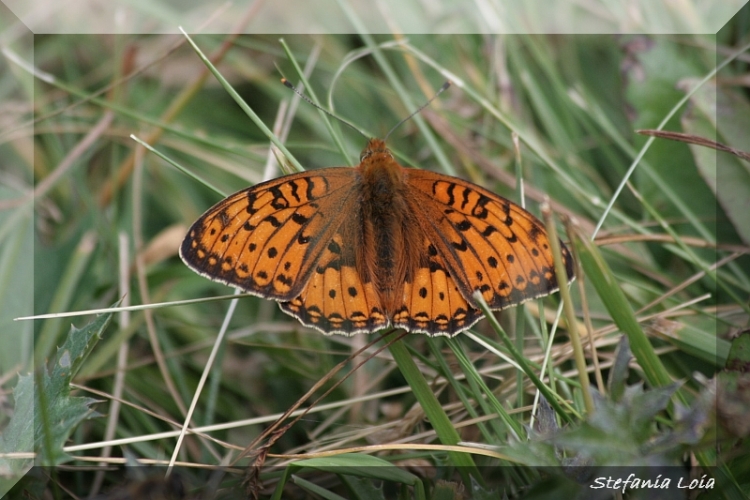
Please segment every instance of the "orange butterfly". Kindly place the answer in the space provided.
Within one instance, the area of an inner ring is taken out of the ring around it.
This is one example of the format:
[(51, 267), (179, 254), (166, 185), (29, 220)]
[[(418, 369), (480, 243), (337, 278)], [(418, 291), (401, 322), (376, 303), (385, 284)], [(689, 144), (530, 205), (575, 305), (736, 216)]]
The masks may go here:
[[(287, 175), (237, 192), (212, 207), (193, 224), (181, 246), (180, 255), (184, 262), (199, 274), (259, 296), (279, 301), (282, 310), (323, 333), (350, 334), (377, 331), (390, 325), (411, 332), (451, 336), (471, 327), (483, 316), (471, 294), (479, 290), (491, 309), (503, 309), (559, 290), (548, 235), (541, 221), (519, 206), (479, 186), (454, 177), (399, 165), (382, 140), (370, 139), (356, 168), (328, 168)], [(569, 282), (574, 277), (573, 262), (567, 248), (561, 247)]]

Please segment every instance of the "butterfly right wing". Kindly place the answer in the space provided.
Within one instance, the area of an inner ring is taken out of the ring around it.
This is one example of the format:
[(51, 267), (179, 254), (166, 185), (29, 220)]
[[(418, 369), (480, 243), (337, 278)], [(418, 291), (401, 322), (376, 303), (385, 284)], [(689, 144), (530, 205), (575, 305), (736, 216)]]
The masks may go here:
[(414, 241), (421, 241), (419, 252), (421, 260), (419, 265), (405, 281), (403, 291), (403, 304), (393, 314), (393, 326), (402, 328), (412, 332), (419, 332), (434, 336), (452, 336), (469, 328), (484, 316), (482, 312), (467, 301), (443, 255), (437, 250), (435, 235), (431, 238), (415, 223), (412, 228)]
[[(414, 210), (420, 212), (419, 220), (426, 222), (423, 229), (453, 272), (460, 289), (467, 300), (473, 303), (472, 292), (479, 291), (491, 309), (499, 310), (550, 294), (559, 289), (549, 238), (543, 223), (523, 208), (481, 187), (463, 180), (424, 170), (409, 170), (409, 184), (414, 190), (410, 201)], [(574, 278), (573, 258), (561, 241), (561, 252), (568, 277), (560, 282), (566, 283)]]
[(213, 206), (194, 223), (180, 247), (180, 257), (193, 270), (206, 277), (263, 297), (284, 301), (288, 301), (297, 297), (310, 279), (334, 234), (345, 218), (346, 212), (342, 211), (342, 205), (350, 204), (355, 196), (353, 187), (356, 180), (353, 168), (328, 168), (288, 175), (239, 191)]

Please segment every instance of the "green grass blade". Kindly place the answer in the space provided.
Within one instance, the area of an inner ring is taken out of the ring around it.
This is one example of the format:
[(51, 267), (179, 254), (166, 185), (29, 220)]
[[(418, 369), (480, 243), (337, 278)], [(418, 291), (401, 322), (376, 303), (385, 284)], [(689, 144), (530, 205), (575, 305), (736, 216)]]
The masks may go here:
[(183, 31), (184, 35), (199, 57), (221, 84), (226, 91), (261, 131), (286, 157), (290, 161), (297, 171), (301, 172), (305, 170), (302, 166), (279, 139), (265, 124), (255, 112), (242, 98), (231, 85), (216, 68), (190, 37)]
[(640, 325), (616, 278), (596, 246), (587, 239), (575, 234), (574, 241), (582, 266), (587, 277), (594, 286), (599, 296), (615, 323), (629, 338), (631, 350), (644, 372), (646, 379), (652, 387), (662, 387), (671, 384), (672, 380)]
[(494, 330), (497, 332), (506, 348), (514, 360), (546, 399), (563, 421), (570, 423), (575, 422), (571, 413), (573, 409), (569, 407), (566, 409), (562, 406), (559, 399), (545, 383), (541, 380), (525, 357), (522, 352), (517, 349), (513, 341), (504, 330), (492, 313), (480, 293), (475, 293), (474, 297), (480, 308), (485, 314), (486, 319), (490, 322)]
[[(410, 355), (403, 341), (397, 341), (390, 344), (390, 352), (404, 377), (411, 388), (415, 397), (419, 402), (441, 442), (446, 445), (457, 445), (460, 441), (460, 437), (449, 418), (445, 413), (432, 390)], [(468, 482), (469, 476), (483, 484), (483, 479), (471, 456), (466, 454), (449, 451), (447, 453), (454, 466), (458, 467), (464, 478)]]
[(475, 393), (475, 399), (485, 406), (485, 397), (486, 399), (487, 413), (496, 412), (512, 434), (514, 439), (523, 439), (526, 434), (522, 426), (511, 416), (497, 399), (492, 391), (487, 385), (458, 342), (455, 338), (451, 338), (446, 341), (459, 363), (466, 376), (467, 380)]

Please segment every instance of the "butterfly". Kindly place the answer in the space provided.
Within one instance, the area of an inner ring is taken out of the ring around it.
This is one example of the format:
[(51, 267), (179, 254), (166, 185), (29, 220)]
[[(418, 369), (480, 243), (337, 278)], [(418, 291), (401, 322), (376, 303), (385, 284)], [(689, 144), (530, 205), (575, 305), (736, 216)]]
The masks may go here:
[[(430, 335), (452, 336), (473, 326), (483, 316), (472, 294), (478, 290), (491, 309), (500, 310), (559, 290), (548, 234), (543, 224), (525, 209), (471, 182), (426, 170), (401, 167), (382, 140), (370, 139), (356, 167), (325, 168), (288, 175), (241, 190), (214, 205), (191, 226), (179, 250), (182, 261), (199, 274), (255, 295), (278, 301), (282, 310), (305, 325), (329, 334), (371, 333), (389, 326)], [(573, 262), (567, 247), (561, 246), (568, 282), (574, 278)]]

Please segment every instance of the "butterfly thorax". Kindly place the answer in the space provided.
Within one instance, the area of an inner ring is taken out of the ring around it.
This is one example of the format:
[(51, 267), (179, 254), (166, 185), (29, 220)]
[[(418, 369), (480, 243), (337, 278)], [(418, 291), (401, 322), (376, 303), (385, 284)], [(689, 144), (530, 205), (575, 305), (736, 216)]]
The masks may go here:
[(392, 312), (402, 300), (401, 294), (404, 282), (415, 266), (402, 257), (417, 254), (409, 249), (409, 236), (407, 232), (412, 216), (406, 198), (408, 194), (404, 168), (398, 164), (382, 140), (371, 139), (361, 156), (361, 162), (358, 168), (361, 176), (360, 211), (361, 244), (357, 259), (358, 271), (365, 282), (373, 281), (380, 292), (381, 301), (387, 312)]

